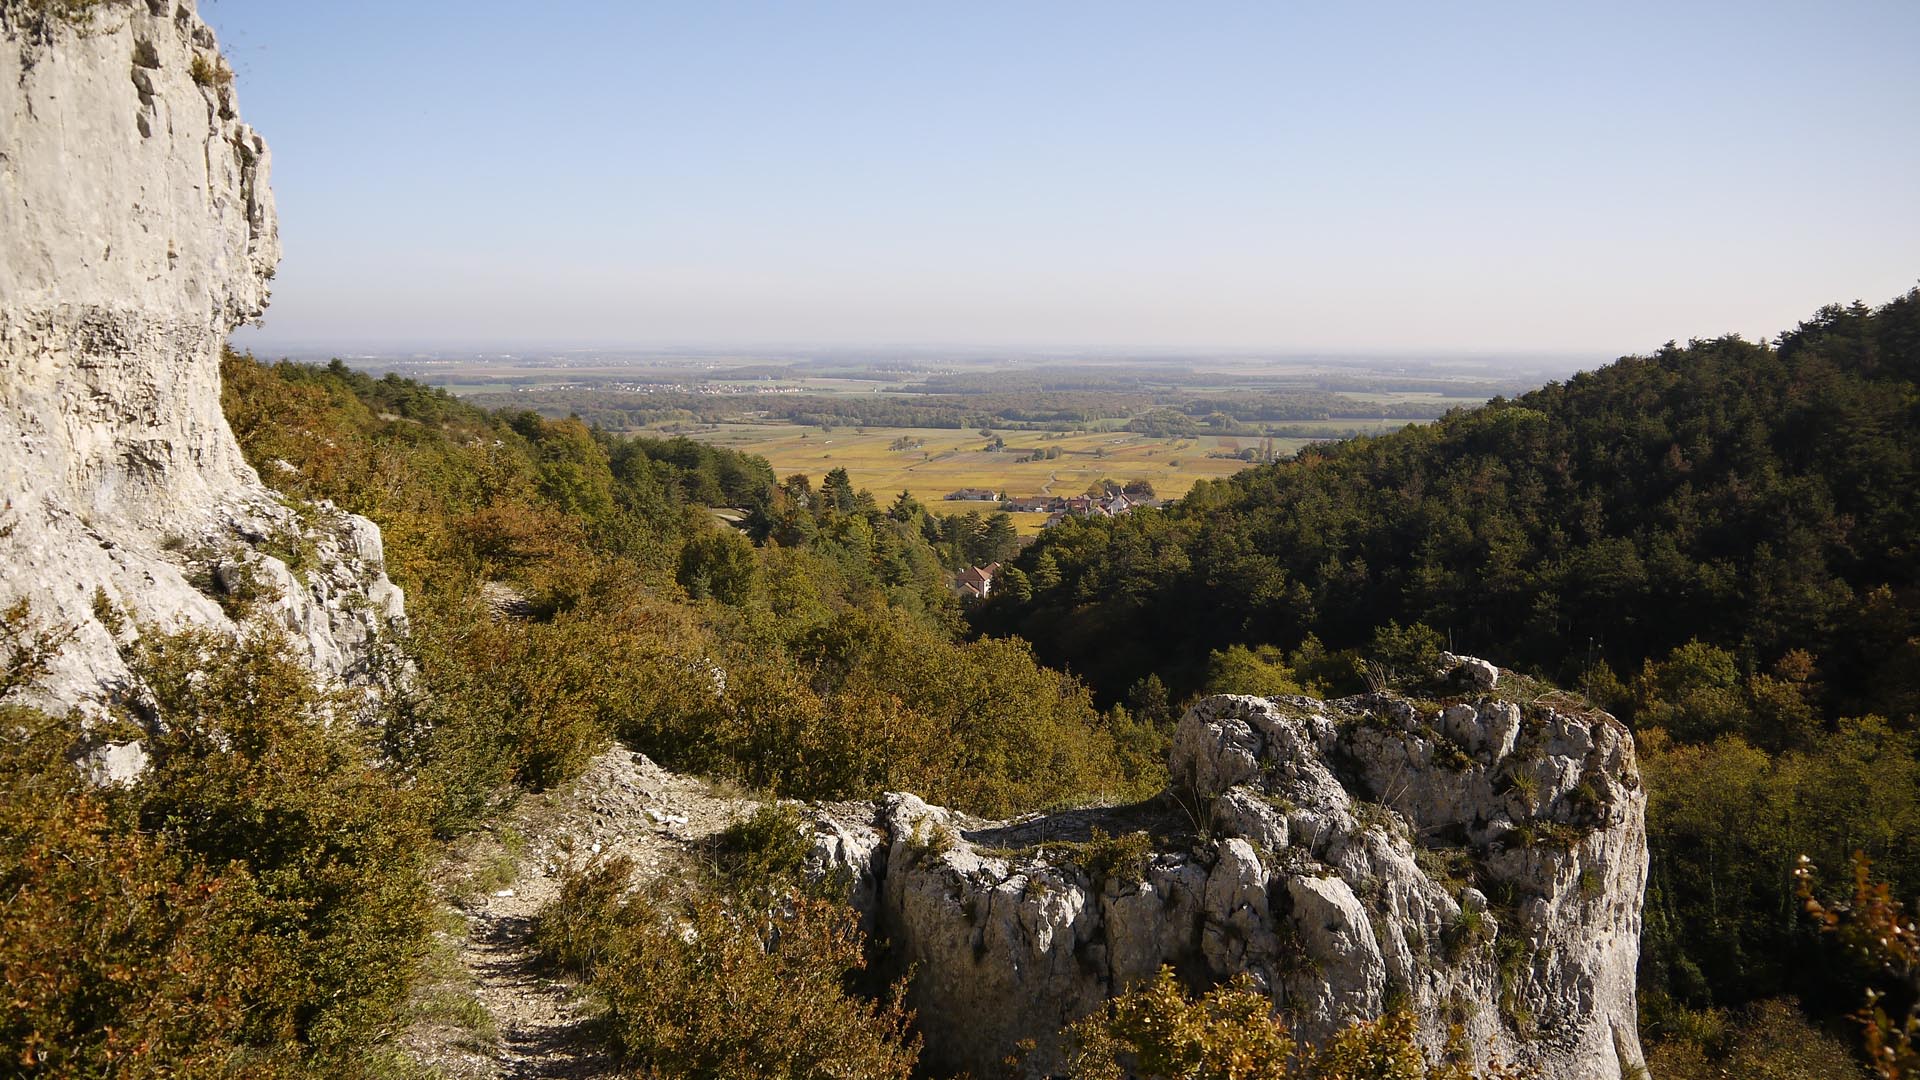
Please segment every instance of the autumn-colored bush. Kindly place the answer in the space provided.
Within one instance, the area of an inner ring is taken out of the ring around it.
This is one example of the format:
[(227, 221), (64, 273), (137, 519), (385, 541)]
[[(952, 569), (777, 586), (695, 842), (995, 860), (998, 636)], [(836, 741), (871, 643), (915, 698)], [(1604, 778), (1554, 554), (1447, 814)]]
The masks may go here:
[(1865, 1073), (1848, 1044), (1837, 1035), (1812, 1024), (1796, 1002), (1790, 999), (1769, 999), (1733, 1012), (1716, 1010), (1659, 1016), (1652, 1030), (1643, 1030), (1649, 1072), (1660, 1080), (1721, 1080), (1734, 1076), (1744, 1080), (1863, 1080)]
[(243, 869), (210, 868), (165, 839), (135, 827), (136, 806), (124, 794), (95, 786), (64, 757), (74, 730), (62, 720), (18, 709), (0, 712), (0, 963), (0, 1059), (9, 1075), (40, 1077), (97, 1076), (117, 1067), (126, 1075), (153, 1075), (172, 1068), (191, 1076), (218, 1072), (241, 1051), (245, 999), (259, 987), (254, 972), (231, 961), (235, 945), (243, 956), (255, 889)]
[(1450, 1044), (1446, 1061), (1428, 1061), (1417, 1040), (1418, 1026), (1412, 1015), (1403, 1011), (1351, 1023), (1318, 1048), (1294, 1041), (1269, 999), (1246, 975), (1197, 997), (1189, 997), (1170, 968), (1163, 968), (1154, 980), (1110, 1002), (1106, 1008), (1068, 1028), (1070, 1075), (1076, 1080), (1518, 1080), (1522, 1074), (1498, 1063), (1476, 1070), (1462, 1045)]
[(205, 868), (247, 879), (256, 897), (247, 909), (247, 967), (259, 990), (245, 998), (245, 1035), (254, 1045), (293, 1045), (313, 1054), (350, 1054), (397, 1013), (426, 933), (428, 840), (421, 801), (392, 770), (380, 767), (371, 738), (354, 724), (344, 704), (319, 693), (281, 638), (262, 634), (237, 641), (193, 632), (173, 636), (146, 633), (134, 663), (159, 717), (159, 734), (151, 740), (152, 766), (134, 790), (140, 827), (167, 839)]

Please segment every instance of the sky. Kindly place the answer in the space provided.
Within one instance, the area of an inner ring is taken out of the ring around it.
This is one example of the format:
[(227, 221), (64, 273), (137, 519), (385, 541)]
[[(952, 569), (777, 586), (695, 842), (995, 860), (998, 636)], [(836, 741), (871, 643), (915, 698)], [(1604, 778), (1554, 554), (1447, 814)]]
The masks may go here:
[(1920, 3), (1289, 3), (687, 1), (200, 0), (237, 71), (242, 113), (270, 142), (285, 254), (264, 326), (237, 339), (259, 350), (301, 345), (725, 347), (943, 345), (1605, 356), (1645, 351), (1673, 338), (1776, 334), (1828, 302), (1884, 302), (1920, 281)]

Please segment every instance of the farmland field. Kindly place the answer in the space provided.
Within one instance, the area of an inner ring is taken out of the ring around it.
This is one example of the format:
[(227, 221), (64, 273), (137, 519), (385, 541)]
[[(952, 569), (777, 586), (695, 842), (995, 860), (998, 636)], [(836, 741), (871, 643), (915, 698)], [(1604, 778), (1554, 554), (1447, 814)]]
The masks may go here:
[[(778, 477), (804, 472), (817, 480), (834, 467), (845, 467), (856, 488), (870, 489), (883, 503), (904, 489), (937, 513), (993, 509), (988, 502), (945, 501), (942, 496), (961, 488), (984, 488), (1016, 496), (1081, 494), (1097, 479), (1148, 480), (1163, 499), (1183, 495), (1198, 479), (1228, 476), (1248, 466), (1247, 461), (1208, 457), (1209, 452), (1232, 452), (1262, 446), (1258, 436), (1214, 436), (1155, 438), (1127, 432), (1062, 433), (1033, 431), (999, 432), (1005, 448), (990, 452), (978, 431), (943, 428), (822, 429), (783, 423), (734, 423), (692, 433), (690, 437), (767, 457)], [(1274, 439), (1274, 450), (1284, 457), (1307, 443), (1307, 439)], [(1019, 514), (1015, 518), (1025, 532), (1037, 532), (1045, 514)], [(1020, 462), (1021, 457), (1058, 449), (1053, 459)]]

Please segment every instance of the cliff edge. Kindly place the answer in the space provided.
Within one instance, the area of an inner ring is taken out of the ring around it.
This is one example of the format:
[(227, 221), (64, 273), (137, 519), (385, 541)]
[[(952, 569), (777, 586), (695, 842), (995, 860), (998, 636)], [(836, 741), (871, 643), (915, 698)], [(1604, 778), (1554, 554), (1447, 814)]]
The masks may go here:
[(147, 625), (233, 629), (253, 621), (284, 630), (323, 680), (356, 685), (371, 678), (375, 642), (404, 618), (402, 596), (385, 576), (379, 531), (370, 522), (328, 507), (290, 504), (269, 491), (246, 462), (221, 412), (219, 360), (230, 331), (264, 312), (280, 250), (265, 141), (238, 115), (231, 71), (191, 0), (103, 0), (90, 4), (0, 0), (0, 610), (27, 601), (34, 624), (72, 634), (30, 703), (95, 712), (124, 686), (127, 674), (113, 630), (98, 615), (110, 606)]

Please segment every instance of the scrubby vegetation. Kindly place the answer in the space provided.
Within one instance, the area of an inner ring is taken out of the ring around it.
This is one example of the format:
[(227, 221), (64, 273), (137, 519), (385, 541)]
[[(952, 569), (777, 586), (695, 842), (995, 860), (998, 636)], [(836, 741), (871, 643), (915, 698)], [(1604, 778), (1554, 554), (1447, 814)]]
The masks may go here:
[[(9, 897), (0, 954), (10, 1001), (0, 1041), (29, 1076), (392, 1074), (382, 1045), (395, 1029), (429, 928), (425, 867), (441, 838), (472, 828), (520, 791), (562, 784), (610, 739), (621, 738), (672, 766), (801, 796), (864, 797), (898, 785), (989, 813), (1156, 787), (1157, 749), (1123, 714), (1101, 715), (1076, 681), (1038, 666), (1022, 642), (960, 640), (933, 527), (916, 507), (880, 512), (836, 476), (812, 499), (802, 477), (777, 485), (762, 461), (690, 443), (613, 439), (575, 421), (486, 413), (416, 384), (332, 367), (265, 366), (235, 355), (224, 366), (227, 412), (260, 472), (293, 498), (330, 499), (383, 525), (392, 575), (408, 589), (414, 635), (376, 723), (315, 689), (280, 641), (266, 634), (238, 642), (146, 632), (132, 662), (140, 683), (124, 734), (145, 735), (153, 766), (132, 788), (96, 787), (80, 765), (78, 723), (10, 707), (0, 723), (0, 891)], [(867, 1075), (906, 1075), (916, 1056), (900, 1010), (847, 994), (843, 979), (864, 963), (850, 912), (823, 901), (797, 901), (754, 917), (720, 898), (746, 879), (784, 897), (793, 885), (776, 818), (753, 819), (713, 857), (732, 870), (707, 892), (621, 904), (610, 967), (568, 959), (604, 987), (624, 1054), (702, 1074), (843, 1075), (839, 1062), (864, 1061)], [(29, 634), (26, 612), (5, 617), (0, 699), (32, 681), (59, 633)], [(711, 518), (708, 502), (750, 506), (791, 534), (752, 542)], [(751, 991), (753, 1023), (714, 1027), (717, 997)], [(660, 997), (663, 972), (686, 994)]]
[[(1793, 874), (1801, 856), (1835, 869), (1861, 851), (1900, 897), (1920, 890), (1920, 588), (1911, 541), (1920, 522), (1920, 292), (1878, 309), (1829, 309), (1774, 346), (1724, 339), (1665, 350), (1397, 436), (1345, 442), (1199, 490), (1179, 508), (1061, 526), (1019, 554), (971, 629), (1029, 636), (969, 636), (943, 571), (1016, 553), (1009, 523), (988, 517), (933, 519), (908, 496), (883, 506), (840, 472), (778, 480), (762, 460), (682, 440), (631, 439), (527, 411), (490, 413), (406, 380), (228, 356), (223, 368), (228, 416), (249, 458), (281, 492), (366, 514), (383, 526), (392, 576), (407, 589), (414, 630), (375, 725), (313, 687), (275, 639), (143, 634), (125, 718), (152, 750), (152, 769), (126, 788), (90, 783), (79, 752), (113, 731), (7, 706), (0, 718), (0, 891), (9, 898), (0, 956), (10, 1002), (0, 1040), (30, 1076), (375, 1074), (426, 938), (425, 864), (440, 839), (471, 829), (520, 792), (559, 786), (615, 738), (672, 767), (799, 798), (865, 797), (892, 787), (986, 814), (1159, 791), (1169, 725), (1192, 692), (1343, 692), (1404, 682), (1448, 645), (1570, 683), (1635, 725), (1648, 787), (1653, 862), (1642, 964), (1643, 1024), (1659, 1075), (1839, 1076), (1850, 1059), (1840, 1021), (1869, 972), (1842, 946), (1849, 917), (1806, 920)], [(898, 999), (861, 981), (865, 957), (850, 911), (812, 896), (797, 872), (796, 820), (774, 805), (725, 834), (695, 888), (630, 892), (628, 868), (610, 862), (573, 880), (540, 925), (546, 955), (593, 987), (624, 1062), (659, 1075), (911, 1075), (918, 1049)], [(1079, 1026), (1079, 1075), (1464, 1076), (1420, 1062), (1404, 1017), (1359, 1026), (1312, 1056), (1299, 1051), (1244, 987), (1189, 1000), (1165, 978)], [(28, 635), (18, 611), (0, 617), (0, 702), (33, 678), (59, 634)], [(1101, 876), (1139, 873), (1140, 839), (1100, 837), (1086, 850)], [(1835, 880), (1807, 870), (1806, 895), (1831, 895)]]
[[(399, 712), (388, 738), (395, 753), (439, 790), (443, 832), (480, 811), (505, 781), (537, 789), (563, 780), (615, 736), (667, 765), (806, 798), (866, 797), (893, 786), (990, 814), (1092, 796), (1144, 794), (1158, 785), (1158, 745), (1123, 714), (1100, 714), (1078, 682), (1042, 667), (1018, 640), (959, 640), (957, 611), (941, 572), (944, 531), (908, 500), (882, 512), (839, 471), (816, 488), (803, 476), (777, 483), (758, 459), (681, 440), (630, 440), (532, 413), (490, 414), (404, 379), (373, 379), (345, 368), (262, 364), (234, 355), (224, 365), (228, 415), (244, 448), (270, 482), (301, 498), (328, 498), (383, 525), (394, 579), (409, 590), (422, 693)], [(488, 585), (522, 599), (528, 617), (500, 618), (483, 600)], [(707, 502), (749, 507), (749, 537), (714, 520)]]
[(633, 866), (624, 859), (609, 860), (569, 879), (561, 895), (543, 914), (536, 940), (550, 960), (584, 979), (605, 1005), (615, 1047), (624, 1065), (658, 1078), (757, 1077), (806, 1080), (846, 1077), (907, 1079), (913, 1075), (920, 1047), (900, 1002), (901, 986), (877, 1001), (848, 992), (847, 979), (867, 966), (856, 915), (841, 902), (780, 894), (786, 863), (766, 856), (784, 849), (777, 810), (731, 840), (752, 850), (701, 891), (630, 891)]
[(1155, 980), (1112, 1001), (1106, 1009), (1074, 1025), (1070, 1031), (1075, 1046), (1069, 1074), (1076, 1080), (1370, 1080), (1517, 1080), (1522, 1074), (1496, 1063), (1477, 1071), (1464, 1044), (1450, 1043), (1447, 1061), (1430, 1063), (1416, 1041), (1416, 1022), (1406, 1013), (1391, 1013), (1376, 1020), (1358, 1022), (1337, 1033), (1317, 1050), (1296, 1042), (1273, 1012), (1269, 996), (1255, 988), (1248, 977), (1190, 999), (1171, 969), (1163, 969)]
[(271, 636), (234, 641), (148, 632), (133, 661), (150, 694), (151, 769), (131, 787), (101, 787), (71, 760), (76, 729), (70, 721), (15, 708), (0, 710), (0, 895), (6, 896), (0, 962), (9, 1008), (0, 1011), (0, 1045), (9, 1049), (7, 1067), (35, 1077), (173, 1075), (261, 1077), (370, 1074), (386, 1069), (378, 1047), (404, 1000), (426, 929), (426, 887), (421, 871), (429, 850), (422, 802), (358, 735), (340, 704), (315, 693), (306, 673)]
[(12, 20), (24, 20), (28, 26), (58, 21), (80, 29), (90, 28), (95, 16), (114, 0), (0, 0), (0, 15)]

